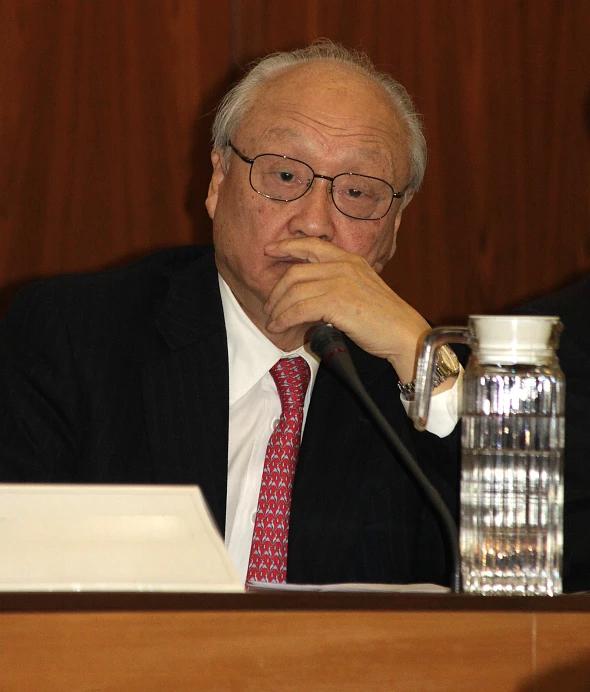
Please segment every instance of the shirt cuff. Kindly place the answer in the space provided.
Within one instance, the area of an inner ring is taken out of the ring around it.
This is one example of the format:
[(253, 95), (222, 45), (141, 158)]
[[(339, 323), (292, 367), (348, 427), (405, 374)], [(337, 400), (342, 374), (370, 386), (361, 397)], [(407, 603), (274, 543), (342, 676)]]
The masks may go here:
[[(426, 430), (442, 438), (447, 436), (454, 430), (459, 418), (459, 404), (462, 387), (462, 383), (464, 371), (461, 366), (459, 374), (452, 388), (431, 397), (430, 406)], [(409, 414), (409, 410), (412, 403), (400, 397), (407, 414)]]

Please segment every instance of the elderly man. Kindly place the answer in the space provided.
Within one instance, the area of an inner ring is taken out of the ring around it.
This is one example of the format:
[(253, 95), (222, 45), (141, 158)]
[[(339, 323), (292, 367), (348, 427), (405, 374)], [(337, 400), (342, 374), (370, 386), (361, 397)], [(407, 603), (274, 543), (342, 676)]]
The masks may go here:
[(394, 253), (403, 211), (422, 181), (426, 151), (418, 117), (403, 86), (376, 71), (367, 59), (326, 42), (298, 51), (271, 56), (260, 62), (223, 100), (214, 125), (213, 171), (206, 203), (213, 225), (214, 248), (180, 248), (153, 255), (129, 267), (108, 273), (54, 279), (29, 287), (16, 300), (0, 330), (0, 480), (28, 482), (190, 483), (202, 488), (240, 575), (245, 579), (298, 583), (448, 581), (449, 561), (438, 518), (354, 397), (321, 365), (305, 343), (311, 327), (325, 321), (345, 332), (358, 373), (376, 402), (448, 503), (455, 504), (458, 480), (452, 407), (459, 365), (448, 351), (440, 358), (430, 432), (414, 432), (404, 409), (411, 395), (416, 345), (429, 324), (381, 280), (378, 274)]

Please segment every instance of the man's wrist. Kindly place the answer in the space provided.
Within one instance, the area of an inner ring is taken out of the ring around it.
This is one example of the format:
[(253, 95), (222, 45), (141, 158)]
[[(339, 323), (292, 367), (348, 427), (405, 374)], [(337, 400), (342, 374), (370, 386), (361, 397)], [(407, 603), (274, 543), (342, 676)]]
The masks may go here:
[[(436, 356), (436, 361), (432, 386), (433, 391), (439, 387), (450, 378), (454, 378), (459, 374), (460, 368), (459, 362), (455, 354), (449, 346), (444, 345), (438, 348)], [(398, 380), (398, 387), (403, 398), (407, 401), (413, 401), (415, 396), (416, 380), (414, 379), (404, 385)]]

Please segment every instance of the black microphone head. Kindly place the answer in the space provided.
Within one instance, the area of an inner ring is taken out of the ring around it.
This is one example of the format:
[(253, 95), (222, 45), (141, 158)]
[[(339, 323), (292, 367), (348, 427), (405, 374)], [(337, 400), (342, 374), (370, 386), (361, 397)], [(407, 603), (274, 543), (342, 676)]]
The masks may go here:
[(313, 330), (310, 341), (310, 346), (314, 353), (321, 358), (322, 364), (335, 374), (352, 390), (358, 392), (362, 385), (352, 360), (342, 332), (330, 324), (321, 324)]
[(329, 355), (336, 351), (343, 351), (347, 350), (344, 341), (343, 335), (341, 331), (329, 324), (322, 324), (313, 328), (310, 341), (310, 347), (315, 354), (323, 360)]

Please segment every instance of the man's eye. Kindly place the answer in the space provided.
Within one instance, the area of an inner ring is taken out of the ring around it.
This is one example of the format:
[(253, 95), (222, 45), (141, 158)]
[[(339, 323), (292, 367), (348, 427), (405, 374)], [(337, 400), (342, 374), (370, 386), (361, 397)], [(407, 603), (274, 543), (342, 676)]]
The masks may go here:
[(293, 181), (295, 177), (293, 173), (287, 171), (283, 171), (278, 173), (279, 179), (283, 182), (291, 182)]
[(347, 199), (354, 200), (359, 200), (368, 198), (373, 196), (371, 190), (365, 190), (357, 188), (349, 188), (344, 190), (344, 194)]

